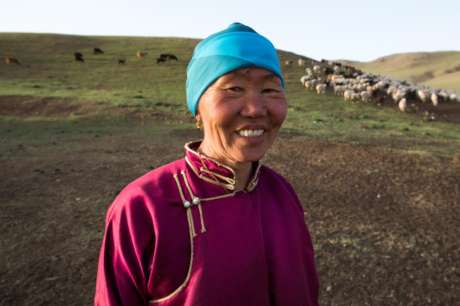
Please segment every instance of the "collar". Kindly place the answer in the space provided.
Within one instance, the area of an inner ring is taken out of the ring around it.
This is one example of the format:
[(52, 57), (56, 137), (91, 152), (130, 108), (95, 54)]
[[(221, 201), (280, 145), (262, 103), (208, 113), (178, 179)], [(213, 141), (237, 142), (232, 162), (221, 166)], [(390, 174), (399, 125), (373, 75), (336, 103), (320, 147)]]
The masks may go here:
[[(229, 191), (235, 191), (236, 176), (234, 170), (230, 167), (197, 151), (197, 150), (202, 141), (193, 141), (185, 144), (185, 161), (195, 174), (201, 179), (209, 183), (220, 186)], [(244, 190), (248, 192), (252, 191), (257, 185), (260, 173), (261, 163), (258, 161), (253, 164), (252, 176)]]

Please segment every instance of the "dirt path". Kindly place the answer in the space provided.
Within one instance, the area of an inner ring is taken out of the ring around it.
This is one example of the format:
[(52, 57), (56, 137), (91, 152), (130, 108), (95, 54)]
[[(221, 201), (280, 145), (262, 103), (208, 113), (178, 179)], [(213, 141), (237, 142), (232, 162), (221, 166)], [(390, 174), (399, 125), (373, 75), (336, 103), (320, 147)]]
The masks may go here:
[[(460, 158), (438, 158), (404, 154), (377, 146), (362, 146), (326, 143), (300, 137), (281, 136), (265, 161), (292, 181), (303, 203), (316, 248), (321, 284), (321, 305), (453, 305), (460, 300), (460, 243), (458, 237), (460, 222)], [(91, 305), (94, 287), (97, 257), (103, 232), (104, 217), (107, 206), (125, 184), (151, 169), (181, 156), (183, 143), (198, 137), (197, 132), (139, 127), (137, 121), (130, 124), (104, 127), (75, 125), (74, 129), (65, 129), (54, 123), (32, 125), (31, 129), (38, 129), (42, 138), (35, 139), (11, 123), (1, 140), (0, 159), (1, 176), (0, 181), (0, 305)]]

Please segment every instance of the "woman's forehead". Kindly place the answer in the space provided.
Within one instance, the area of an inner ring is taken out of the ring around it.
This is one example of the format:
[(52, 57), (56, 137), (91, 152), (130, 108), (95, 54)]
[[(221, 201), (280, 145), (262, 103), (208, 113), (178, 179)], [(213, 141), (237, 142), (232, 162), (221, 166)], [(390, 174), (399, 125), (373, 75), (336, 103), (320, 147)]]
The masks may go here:
[(243, 79), (247, 79), (248, 80), (253, 78), (265, 80), (279, 80), (278, 76), (271, 71), (263, 68), (254, 67), (250, 67), (248, 68), (244, 68), (238, 69), (224, 75), (219, 79), (223, 81), (228, 81), (241, 78)]

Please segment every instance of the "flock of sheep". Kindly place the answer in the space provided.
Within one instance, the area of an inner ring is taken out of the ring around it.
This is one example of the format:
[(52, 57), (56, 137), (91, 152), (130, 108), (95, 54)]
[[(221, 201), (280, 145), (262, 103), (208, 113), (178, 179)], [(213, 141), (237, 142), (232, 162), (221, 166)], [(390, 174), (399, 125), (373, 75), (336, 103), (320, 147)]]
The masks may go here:
[[(365, 73), (354, 67), (337, 62), (323, 60), (320, 62), (312, 62), (312, 66), (305, 69), (306, 74), (300, 78), (300, 82), (308, 89), (314, 91), (318, 94), (324, 94), (328, 91), (332, 92), (336, 95), (343, 96), (345, 101), (359, 101), (381, 105), (388, 104), (395, 105), (403, 112), (417, 112), (423, 104), (436, 107), (441, 103), (456, 102), (460, 102), (460, 97), (454, 93), (443, 89), (433, 89), (425, 85), (417, 86), (405, 81), (400, 81), (392, 79), (388, 77)], [(298, 66), (305, 66), (305, 59), (298, 59)], [(287, 66), (293, 64), (285, 62)]]

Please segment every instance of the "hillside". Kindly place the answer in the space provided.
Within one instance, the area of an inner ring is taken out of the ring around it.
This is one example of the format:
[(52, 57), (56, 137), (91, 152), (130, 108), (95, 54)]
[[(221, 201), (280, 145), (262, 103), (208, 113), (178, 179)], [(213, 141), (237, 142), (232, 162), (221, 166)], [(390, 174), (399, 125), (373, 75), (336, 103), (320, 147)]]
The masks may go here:
[[(185, 105), (185, 82), (186, 66), (198, 41), (194, 39), (180, 38), (76, 36), (69, 35), (0, 33), (0, 56), (12, 56), (20, 61), (22, 65), (0, 63), (0, 116), (26, 117), (57, 117), (72, 119), (92, 114), (107, 116), (133, 114), (140, 117), (159, 116), (174, 122), (193, 124)], [(318, 95), (305, 89), (299, 82), (301, 76), (305, 74), (305, 67), (297, 66), (297, 58), (302, 57), (311, 65), (310, 58), (278, 49), (286, 82), (286, 92), (290, 106), (283, 130), (290, 133), (298, 133), (326, 140), (339, 141), (394, 143), (411, 150), (454, 152), (460, 139), (460, 126), (439, 122), (426, 123), (422, 118), (387, 108), (380, 108), (372, 105), (344, 103), (342, 98), (332, 95)], [(179, 60), (156, 64), (156, 60), (161, 53), (173, 53)], [(75, 61), (73, 52), (82, 52), (85, 62)], [(148, 52), (143, 59), (135, 57), (138, 51)], [(105, 54), (92, 54), (95, 47), (103, 50)], [(431, 143), (434, 138), (443, 142), (442, 146)], [(125, 60), (125, 64), (118, 64), (119, 59)], [(285, 65), (286, 60), (292, 61), (292, 65)]]
[(385, 75), (402, 80), (407, 80), (413, 83), (420, 84), (425, 84), (434, 88), (442, 88), (460, 92), (460, 51), (441, 51), (437, 52), (427, 52), (405, 53), (397, 54), (381, 57), (373, 61), (367, 62), (346, 61), (346, 62), (363, 70), (364, 71), (376, 74)]

